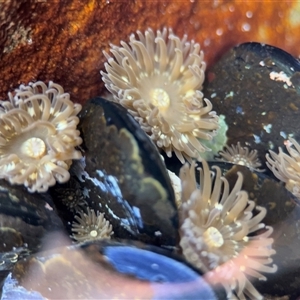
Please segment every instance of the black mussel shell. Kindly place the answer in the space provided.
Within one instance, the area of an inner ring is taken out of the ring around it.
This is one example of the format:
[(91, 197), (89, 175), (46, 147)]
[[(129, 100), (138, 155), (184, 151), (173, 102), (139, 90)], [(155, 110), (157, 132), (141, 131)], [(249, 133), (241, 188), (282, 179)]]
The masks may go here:
[(204, 95), (212, 100), (213, 108), (219, 115), (223, 114), (229, 128), (227, 133), (229, 145), (240, 143), (258, 151), (260, 160), (264, 163), (266, 152), (270, 149), (277, 151), (279, 146), (283, 146), (289, 135), (299, 140), (300, 136), (299, 118), (300, 114), (300, 65), (299, 61), (286, 52), (273, 46), (252, 42), (236, 46), (223, 56), (209, 71), (203, 90)]
[(30, 251), (33, 252), (40, 250), (41, 244), (41, 240), (47, 233), (64, 230), (62, 222), (54, 209), (54, 205), (50, 197), (46, 194), (28, 193), (24, 187), (15, 185), (13, 186), (4, 180), (0, 180), (0, 235), (1, 239), (0, 248), (0, 253), (12, 251), (14, 248), (25, 247)]
[(20, 258), (25, 257), (40, 250), (44, 238), (46, 234), (57, 231), (63, 231), (64, 227), (54, 208), (51, 198), (46, 194), (35, 194), (29, 193), (23, 186), (10, 185), (6, 180), (0, 180), (0, 288), (2, 285), (2, 280), (7, 273)]
[[(250, 197), (256, 201), (258, 205), (264, 206), (269, 210), (263, 222), (273, 227), (274, 248), (276, 252), (273, 258), (278, 267), (278, 271), (273, 274), (267, 274), (268, 282), (256, 282), (255, 286), (263, 293), (273, 296), (287, 297), (294, 300), (300, 296), (299, 288), (300, 276), (300, 235), (299, 222), (300, 218), (299, 201), (284, 188), (284, 184), (277, 181), (265, 164), (265, 155), (270, 149), (278, 153), (278, 147), (282, 147), (285, 152), (285, 143), (289, 136), (300, 141), (300, 128), (298, 122), (300, 115), (300, 65), (299, 61), (286, 52), (273, 46), (257, 43), (246, 43), (235, 47), (222, 57), (220, 61), (212, 67), (208, 74), (203, 91), (204, 95), (211, 99), (215, 111), (219, 114), (223, 114), (229, 128), (227, 133), (228, 139), (227, 145), (240, 143), (258, 151), (259, 158), (266, 169), (266, 175), (254, 172), (245, 175), (243, 188), (248, 191)], [(235, 167), (235, 172), (228, 171), (228, 176), (235, 179), (237, 175), (233, 175), (240, 167)]]
[(224, 299), (225, 295), (223, 288), (212, 288), (198, 272), (194, 270), (179, 257), (171, 254), (167, 251), (162, 249), (137, 243), (123, 241), (119, 243), (111, 241), (99, 241), (80, 245), (60, 248), (50, 251), (42, 252), (17, 263), (5, 282), (1, 299), (24, 299), (30, 297), (30, 299), (109, 299), (131, 299), (135, 298), (146, 299)]
[[(70, 169), (71, 179), (67, 184), (58, 185), (51, 189), (51, 193), (67, 225), (71, 223), (76, 212), (88, 208), (105, 213), (105, 218), (112, 224), (115, 238), (135, 239), (151, 244), (175, 247), (178, 240), (178, 218), (173, 189), (166, 169), (155, 146), (133, 118), (122, 106), (101, 98), (95, 98), (85, 104), (79, 116), (80, 120), (79, 129), (84, 142), (81, 146), (84, 157), (79, 161), (74, 161)], [(81, 204), (70, 211), (63, 204), (70, 198)]]

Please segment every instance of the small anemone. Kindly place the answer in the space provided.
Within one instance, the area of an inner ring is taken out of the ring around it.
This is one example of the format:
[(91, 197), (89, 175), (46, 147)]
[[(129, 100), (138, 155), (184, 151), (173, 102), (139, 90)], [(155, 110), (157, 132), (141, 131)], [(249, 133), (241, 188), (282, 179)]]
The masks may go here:
[(251, 169), (259, 172), (263, 172), (265, 170), (258, 169), (261, 165), (261, 163), (258, 158), (257, 151), (258, 150), (251, 150), (250, 151), (248, 147), (242, 147), (238, 141), (237, 145), (231, 145), (231, 147), (230, 147), (226, 145), (224, 151), (220, 151), (219, 154), (222, 158), (216, 158), (217, 161), (223, 161), (245, 166)]
[(108, 61), (105, 65), (107, 73), (100, 71), (106, 87), (114, 96), (115, 101), (124, 106), (140, 124), (142, 129), (148, 134), (158, 147), (163, 149), (170, 158), (173, 150), (183, 164), (186, 158), (190, 162), (192, 158), (199, 158), (199, 153), (210, 150), (200, 141), (211, 140), (218, 128), (218, 117), (212, 110), (212, 104), (208, 99), (204, 98), (201, 92), (206, 65), (203, 60), (203, 53), (200, 49), (200, 45), (192, 41), (188, 42), (186, 35), (181, 39), (174, 34), (171, 29), (164, 29), (155, 33), (150, 28), (143, 33), (139, 31), (131, 35), (129, 43), (121, 42), (121, 47), (111, 45), (112, 58), (107, 52), (103, 52)]
[[(268, 151), (271, 153), (266, 155), (267, 163), (266, 163), (269, 168), (278, 179), (285, 183), (286, 188), (292, 193), (300, 200), (300, 146), (296, 140), (292, 138), (288, 138), (290, 139), (286, 143), (286, 148), (289, 154), (284, 153), (281, 147), (279, 147), (279, 153), (277, 154), (271, 150)], [(295, 148), (291, 147), (294, 146)]]
[(84, 207), (88, 204), (87, 203), (85, 199), (85, 196), (82, 191), (78, 188), (75, 190), (71, 188), (67, 188), (65, 187), (63, 188), (58, 188), (55, 190), (59, 193), (56, 196), (58, 200), (60, 200), (65, 207), (71, 211), (74, 212), (80, 207)]
[(93, 209), (87, 208), (87, 214), (83, 211), (79, 211), (77, 216), (75, 216), (75, 220), (72, 224), (72, 234), (71, 236), (75, 241), (80, 242), (102, 239), (110, 239), (113, 234), (112, 225), (104, 218), (104, 214), (97, 211), (97, 215)]
[(4, 178), (12, 184), (24, 184), (30, 192), (45, 192), (57, 182), (63, 183), (69, 180), (70, 175), (68, 171), (73, 159), (79, 159), (83, 155), (74, 148), (81, 144), (83, 140), (79, 137), (80, 133), (75, 129), (79, 121), (77, 115), (81, 109), (81, 105), (73, 103), (70, 99), (70, 95), (64, 91), (61, 86), (50, 81), (48, 87), (42, 82), (30, 83), (28, 86), (22, 85), (12, 93), (9, 93), (9, 101), (0, 101), (0, 178)]
[(184, 255), (188, 261), (204, 272), (211, 283), (224, 285), (229, 299), (233, 297), (232, 290), (241, 299), (245, 299), (245, 295), (254, 299), (262, 299), (262, 297), (249, 280), (248, 276), (261, 280), (267, 280), (260, 272), (274, 273), (277, 269), (276, 265), (268, 266), (273, 260), (269, 257), (276, 253), (272, 248), (273, 239), (269, 238), (274, 228), (261, 223), (266, 214), (266, 209), (256, 205), (253, 201), (249, 200), (247, 192), (241, 190), (243, 179), (242, 173), (238, 173), (238, 179), (230, 192), (228, 180), (221, 176), (221, 169), (214, 166), (215, 173), (209, 170), (207, 163), (203, 160), (200, 171), (200, 188), (197, 188), (195, 176), (195, 163), (190, 168), (186, 163), (180, 171), (180, 177), (182, 181), (182, 204), (180, 210), (181, 225), (180, 230), (181, 239), (180, 244)]

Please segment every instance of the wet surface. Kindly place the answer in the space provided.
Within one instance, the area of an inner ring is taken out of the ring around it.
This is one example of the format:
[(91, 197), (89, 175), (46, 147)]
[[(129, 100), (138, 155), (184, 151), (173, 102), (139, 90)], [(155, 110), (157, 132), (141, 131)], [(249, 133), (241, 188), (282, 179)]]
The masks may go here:
[(254, 284), (262, 294), (267, 294), (270, 299), (277, 297), (285, 297), (289, 299), (295, 299), (300, 296), (299, 290), (300, 274), (300, 256), (299, 252), (300, 244), (300, 236), (299, 225), (300, 213), (299, 200), (286, 190), (283, 183), (278, 181), (266, 166), (265, 154), (270, 150), (278, 152), (278, 147), (282, 147), (284, 152), (288, 137), (292, 137), (299, 141), (300, 137), (299, 117), (300, 113), (300, 64), (298, 60), (279, 48), (257, 43), (245, 43), (230, 50), (209, 71), (204, 88), (204, 94), (212, 100), (214, 110), (221, 114), (225, 115), (225, 120), (229, 127), (227, 134), (228, 138), (227, 145), (240, 143), (258, 151), (258, 155), (266, 170), (265, 174), (252, 172), (243, 167), (235, 166), (227, 173), (226, 177), (234, 182), (237, 170), (244, 172), (244, 183), (243, 187), (257, 204), (266, 207), (268, 212), (263, 222), (273, 227), (274, 231), (272, 235), (274, 239), (273, 248), (277, 251), (273, 258), (278, 267), (278, 271), (267, 276), (268, 282), (254, 282)]
[[(38, 299), (66, 297), (76, 299), (107, 297), (129, 298), (137, 295), (156, 299), (165, 296), (175, 299), (193, 299), (218, 297), (202, 280), (201, 276), (180, 257), (161, 249), (148, 247), (141, 243), (133, 244), (135, 240), (173, 250), (178, 248), (178, 217), (172, 188), (163, 163), (154, 145), (123, 108), (100, 98), (95, 98), (86, 103), (81, 113), (80, 131), (84, 142), (81, 147), (85, 158), (74, 162), (70, 170), (71, 179), (67, 184), (57, 185), (51, 189), (49, 194), (29, 194), (21, 187), (14, 187), (0, 180), (0, 238), (3, 242), (0, 246), (0, 280), (6, 279), (2, 299), (22, 298)], [(228, 144), (240, 143), (258, 151), (260, 160), (265, 163), (265, 155), (270, 148), (277, 152), (278, 146), (283, 146), (289, 135), (300, 140), (298, 121), (300, 105), (300, 63), (287, 53), (274, 47), (248, 42), (232, 49), (211, 69), (203, 93), (211, 99), (218, 114), (224, 114), (228, 125)], [(223, 163), (213, 162), (209, 165), (219, 165), (231, 185), (235, 183), (238, 172), (242, 172), (244, 179), (243, 189), (247, 191), (251, 200), (266, 208), (268, 212), (263, 222), (273, 227), (274, 248), (276, 253), (272, 258), (279, 268), (275, 274), (267, 274), (268, 282), (253, 282), (254, 286), (269, 299), (280, 297), (295, 299), (299, 298), (300, 266), (300, 202), (267, 170), (265, 174), (252, 171), (244, 167)], [(94, 242), (78, 246), (68, 246), (73, 242), (68, 237), (75, 214), (80, 210), (85, 211), (87, 207), (104, 213), (113, 227), (115, 239), (131, 239), (120, 244), (114, 241)], [(181, 165), (176, 160), (165, 158), (166, 166), (177, 174)], [(47, 234), (58, 230), (65, 233), (63, 246)], [(45, 236), (48, 252), (40, 252), (23, 260), (27, 256), (42, 250), (42, 243)], [(105, 281), (98, 282), (99, 273)], [(183, 277), (173, 276), (177, 272)], [(165, 285), (176, 281), (176, 285)]]
[[(88, 207), (105, 213), (105, 217), (113, 226), (115, 238), (128, 238), (137, 239), (148, 243), (170, 247), (175, 247), (178, 239), (178, 222), (177, 211), (174, 198), (174, 193), (162, 161), (154, 145), (123, 107), (100, 98), (96, 98), (87, 103), (82, 110), (79, 128), (83, 141), (82, 148), (84, 156), (82, 160), (74, 162), (70, 170), (71, 180), (65, 185), (56, 186), (51, 193), (54, 198), (62, 197), (66, 188), (69, 194), (72, 189), (74, 198), (78, 198), (77, 192), (81, 190), (81, 195)], [(60, 209), (66, 221), (71, 221), (74, 215), (69, 213), (60, 204)]]
[(222, 289), (214, 290), (207, 284), (200, 274), (192, 269), (179, 258), (161, 249), (141, 244), (123, 241), (122, 243), (104, 241), (89, 243), (78, 246), (58, 248), (54, 251), (42, 252), (16, 264), (13, 271), (7, 278), (4, 285), (2, 299), (22, 298), (39, 299), (49, 298), (54, 299), (110, 299), (114, 298), (123, 299), (130, 299), (138, 297), (142, 299), (163, 299), (167, 298), (178, 299), (222, 299), (225, 295)]
[(265, 154), (270, 149), (277, 151), (279, 146), (283, 146), (289, 135), (293, 136), (296, 140), (300, 138), (300, 132), (298, 124), (300, 110), (300, 66), (299, 61), (281, 49), (274, 47), (257, 43), (246, 43), (232, 49), (219, 60), (208, 73), (203, 92), (212, 102), (214, 110), (219, 114), (223, 114), (229, 128), (227, 132), (228, 139), (227, 145), (239, 143), (248, 146), (252, 149), (257, 149), (259, 158), (265, 167)]
[(279, 267), (275, 273), (263, 274), (267, 277), (267, 281), (253, 281), (254, 285), (262, 295), (266, 295), (272, 299), (277, 296), (281, 297), (286, 296), (290, 299), (295, 299), (300, 296), (299, 290), (300, 274), (300, 255), (299, 251), (300, 247), (300, 209), (299, 200), (288, 191), (285, 188), (283, 184), (264, 174), (259, 172), (251, 171), (246, 167), (224, 163), (212, 162), (209, 166), (216, 165), (220, 166), (231, 187), (234, 185), (237, 179), (237, 172), (242, 172), (244, 180), (242, 189), (248, 192), (249, 198), (255, 201), (256, 204), (267, 209), (267, 216), (261, 221), (267, 225), (272, 226), (274, 230), (271, 236), (274, 240), (272, 247), (276, 252), (272, 257), (274, 263)]
[(63, 233), (64, 229), (63, 223), (58, 216), (51, 198), (45, 194), (30, 194), (24, 187), (18, 186), (12, 186), (4, 180), (0, 180), (0, 286), (2, 286), (2, 282), (10, 270), (18, 260), (40, 250), (47, 234), (58, 231)]

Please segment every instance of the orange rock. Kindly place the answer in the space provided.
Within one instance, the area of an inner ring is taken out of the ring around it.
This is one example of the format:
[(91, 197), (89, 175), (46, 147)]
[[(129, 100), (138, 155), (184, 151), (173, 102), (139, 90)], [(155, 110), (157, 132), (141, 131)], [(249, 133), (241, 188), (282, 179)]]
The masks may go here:
[(165, 1), (161, 0), (151, 1), (140, 0), (132, 1), (98, 0), (66, 0), (62, 1), (54, 0), (7, 0), (0, 3), (0, 98), (5, 100), (8, 91), (22, 83), (38, 80), (48, 81), (53, 80), (63, 86), (65, 90), (70, 92), (73, 100), (82, 103), (93, 96), (100, 95), (105, 91), (99, 72), (105, 60), (102, 50), (108, 50), (110, 43), (119, 44), (120, 40), (127, 40), (130, 33), (150, 27), (156, 29), (166, 26), (172, 27), (177, 35), (188, 34), (189, 38), (194, 39), (201, 43), (209, 66), (229, 48), (242, 42), (249, 41), (256, 41), (277, 46), (295, 55), (299, 55), (300, 42), (297, 37), (300, 30), (300, 4), (296, 1), (287, 2), (269, 1), (199, 1), (195, 0), (185, 1)]

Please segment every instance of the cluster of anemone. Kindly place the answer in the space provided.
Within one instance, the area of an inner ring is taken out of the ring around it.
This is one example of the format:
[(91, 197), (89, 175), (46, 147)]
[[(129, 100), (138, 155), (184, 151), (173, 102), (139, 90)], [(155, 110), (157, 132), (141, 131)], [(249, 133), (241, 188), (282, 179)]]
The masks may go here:
[(250, 169), (257, 171), (265, 171), (263, 170), (258, 169), (261, 165), (261, 163), (259, 159), (257, 154), (257, 150), (251, 150), (247, 147), (242, 147), (238, 141), (237, 145), (225, 146), (225, 150), (219, 152), (220, 157), (222, 158), (217, 158), (218, 161), (223, 161), (245, 166), (249, 168)]
[[(185, 160), (200, 159), (201, 153), (210, 150), (205, 142), (214, 138), (219, 127), (218, 117), (212, 109), (212, 104), (201, 92), (206, 67), (199, 44), (188, 40), (186, 35), (181, 39), (174, 34), (171, 29), (164, 29), (155, 33), (151, 29), (131, 35), (128, 43), (122, 41), (120, 46), (111, 45), (111, 56), (104, 52), (108, 61), (105, 65), (106, 72), (101, 72), (106, 88), (113, 94), (114, 100), (126, 108), (159, 148), (163, 149), (169, 157), (174, 153), (183, 164)], [(252, 279), (267, 280), (263, 273), (274, 273), (278, 268), (272, 264), (271, 256), (276, 253), (272, 248), (273, 240), (270, 236), (273, 229), (261, 222), (267, 213), (265, 208), (258, 206), (248, 198), (247, 192), (242, 190), (243, 177), (240, 172), (234, 187), (230, 190), (229, 183), (221, 174), (221, 169), (215, 166), (212, 172), (203, 159), (200, 175), (200, 188), (196, 181), (195, 172), (195, 162), (190, 166), (184, 165), (180, 172), (180, 181), (173, 172), (169, 172), (177, 196), (177, 203), (180, 214), (180, 245), (184, 256), (192, 264), (204, 272), (208, 281), (214, 284), (224, 284), (229, 299), (235, 295), (240, 299), (248, 298), (263, 299), (250, 280)], [(79, 121), (78, 114), (82, 107), (72, 102), (61, 86), (50, 81), (47, 87), (42, 81), (21, 86), (9, 95), (9, 101), (0, 101), (0, 178), (6, 179), (13, 184), (24, 184), (30, 192), (44, 192), (57, 182), (62, 183), (67, 182), (71, 176), (68, 171), (73, 159), (80, 159), (82, 155), (76, 148), (82, 141), (76, 128)], [(72, 211), (78, 211), (72, 224), (72, 237), (75, 241), (80, 242), (110, 238), (114, 234), (112, 226), (102, 213), (90, 209), (79, 191), (64, 191), (61, 202)], [(267, 157), (267, 165), (279, 179), (285, 182), (288, 189), (300, 198), (300, 146), (295, 140), (290, 139), (295, 149), (289, 143), (286, 148), (290, 155), (284, 153), (280, 147), (278, 155), (271, 151)], [(258, 171), (261, 164), (258, 159), (256, 150), (251, 151), (238, 143), (220, 152), (220, 160), (242, 165)]]
[[(187, 42), (187, 35), (180, 39), (171, 30), (164, 29), (155, 33), (149, 28), (143, 33), (139, 31), (131, 35), (128, 43), (122, 41), (120, 46), (111, 45), (110, 54), (103, 52), (107, 59), (105, 66), (106, 72), (101, 72), (106, 88), (113, 96), (113, 101), (118, 102), (127, 109), (159, 148), (163, 149), (169, 157), (174, 153), (183, 164), (185, 160), (199, 159), (204, 152), (211, 150), (206, 145), (215, 138), (219, 127), (219, 121), (210, 101), (204, 98), (201, 92), (206, 65), (203, 61), (203, 52), (195, 41)], [(273, 239), (269, 237), (274, 229), (261, 223), (267, 212), (265, 208), (255, 205), (254, 201), (250, 200), (246, 191), (241, 190), (243, 178), (239, 172), (237, 181), (231, 192), (227, 180), (221, 176), (221, 170), (215, 166), (215, 173), (209, 170), (207, 163), (203, 160), (203, 169), (200, 169), (200, 190), (197, 186), (194, 162), (190, 168), (186, 164), (180, 171), (181, 187), (181, 199), (177, 199), (181, 222), (180, 232), (181, 238), (180, 244), (184, 255), (188, 261), (206, 273), (210, 282), (224, 284), (229, 298), (235, 295), (242, 300), (246, 297), (258, 299), (263, 298), (251, 283), (251, 279), (267, 280), (261, 273), (275, 272), (278, 268), (272, 264), (271, 256), (276, 252), (272, 249)], [(219, 152), (220, 160), (242, 165), (258, 172), (261, 165), (256, 152), (239, 144), (231, 147), (226, 146), (224, 151)], [(174, 186), (179, 184), (170, 173)]]
[(112, 225), (105, 219), (104, 214), (97, 211), (97, 213), (93, 210), (87, 207), (87, 212), (81, 211), (75, 216), (75, 220), (72, 224), (72, 234), (71, 236), (75, 241), (80, 242), (103, 239), (110, 239), (114, 232), (113, 233)]
[(221, 176), (221, 169), (214, 165), (215, 172), (211, 172), (207, 164), (204, 160), (200, 172), (200, 188), (198, 188), (195, 176), (195, 163), (191, 167), (184, 165), (179, 173), (182, 183), (182, 204), (180, 210), (181, 225), (180, 230), (181, 239), (180, 244), (184, 255), (189, 262), (206, 273), (206, 277), (211, 283), (224, 285), (227, 291), (228, 298), (234, 297), (234, 293), (240, 300), (246, 297), (257, 299), (263, 299), (251, 282), (251, 278), (262, 280), (267, 280), (261, 272), (274, 273), (277, 269), (276, 265), (269, 266), (272, 262), (271, 255), (276, 254), (272, 247), (273, 239), (269, 237), (274, 229), (261, 223), (266, 214), (266, 209), (255, 205), (254, 201), (250, 200), (246, 191), (241, 190), (243, 179), (242, 173), (238, 173), (238, 179), (230, 192), (228, 180)]
[(54, 185), (56, 182), (63, 183), (69, 180), (70, 175), (68, 171), (73, 159), (80, 159), (81, 153), (74, 148), (82, 143), (80, 134), (76, 127), (79, 122), (77, 115), (81, 109), (81, 105), (73, 103), (70, 99), (70, 95), (64, 91), (60, 85), (50, 82), (48, 87), (42, 82), (30, 83), (28, 86), (22, 85), (12, 93), (9, 93), (9, 101), (0, 101), (0, 178), (4, 178), (12, 184), (23, 184), (31, 192), (45, 192), (49, 187)]
[(277, 154), (271, 150), (269, 152), (271, 153), (266, 155), (267, 163), (266, 163), (269, 168), (278, 179), (285, 183), (286, 188), (292, 193), (300, 200), (300, 146), (296, 140), (290, 137), (286, 144), (286, 148), (289, 154), (283, 152), (282, 148), (279, 148), (279, 153)]
[(200, 153), (210, 150), (200, 141), (211, 140), (218, 130), (218, 117), (212, 109), (212, 104), (208, 99), (204, 98), (201, 92), (206, 65), (203, 60), (203, 53), (200, 49), (200, 44), (188, 40), (186, 35), (181, 39), (174, 34), (171, 29), (164, 28), (162, 31), (158, 30), (155, 34), (150, 28), (143, 33), (139, 31), (131, 35), (128, 43), (121, 41), (121, 46), (111, 45), (110, 51), (112, 56), (105, 52), (104, 53), (108, 61), (105, 65), (106, 72), (101, 72), (106, 88), (113, 94), (114, 100), (126, 108), (139, 123), (142, 129), (146, 132), (159, 148), (163, 149), (169, 157), (174, 153), (182, 163), (187, 159), (200, 158)]

